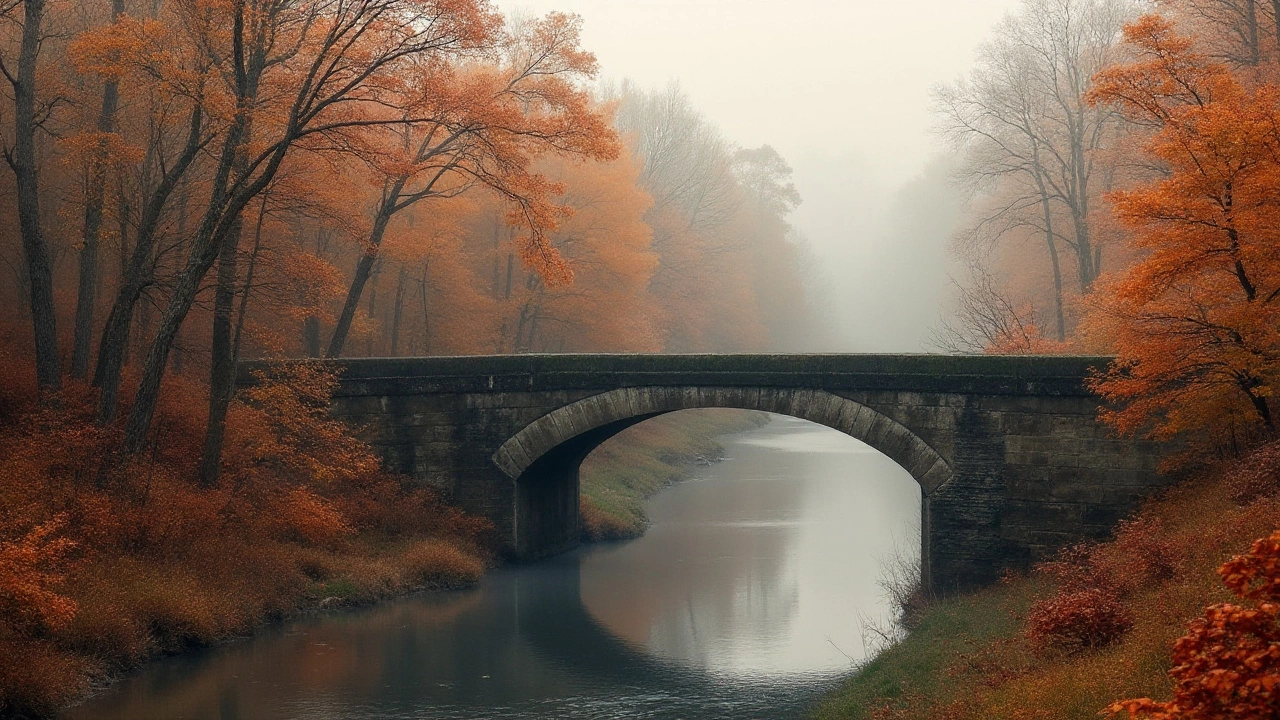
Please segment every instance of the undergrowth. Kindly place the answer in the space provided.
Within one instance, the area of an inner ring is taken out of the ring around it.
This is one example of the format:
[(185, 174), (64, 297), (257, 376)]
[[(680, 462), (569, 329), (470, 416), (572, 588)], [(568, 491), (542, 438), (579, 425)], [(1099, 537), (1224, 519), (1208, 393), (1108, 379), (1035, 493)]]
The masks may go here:
[(195, 483), (206, 405), (196, 384), (169, 378), (149, 448), (135, 459), (115, 457), (119, 428), (94, 424), (91, 390), (73, 385), (52, 403), (36, 404), (29, 365), (0, 348), (0, 717), (44, 717), (144, 660), (248, 632), (264, 622), (315, 609), (373, 601), (418, 588), (452, 587), (476, 582), (490, 560), (490, 525), (442, 503), (434, 494), (381, 471), (375, 454), (326, 413), (334, 379), (317, 367), (300, 366), (241, 394), (230, 415), (222, 480), (216, 488), (202, 489)]

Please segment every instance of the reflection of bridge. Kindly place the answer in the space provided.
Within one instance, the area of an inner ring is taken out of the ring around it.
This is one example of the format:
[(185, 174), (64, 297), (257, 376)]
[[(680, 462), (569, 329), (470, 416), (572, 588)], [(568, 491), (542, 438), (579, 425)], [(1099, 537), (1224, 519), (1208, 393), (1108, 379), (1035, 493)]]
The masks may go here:
[[(763, 410), (802, 418), (840, 430), (878, 449), (904, 467), (922, 485), (922, 568), (936, 590), (945, 590), (989, 582), (1005, 567), (1023, 567), (1049, 550), (1076, 539), (1103, 535), (1142, 498), (1164, 483), (1156, 473), (1157, 447), (1149, 442), (1114, 439), (1095, 420), (1098, 402), (1083, 387), (1091, 368), (1103, 366), (1104, 358), (1060, 357), (829, 355), (527, 355), (519, 356), (342, 360), (343, 379), (334, 404), (335, 414), (361, 426), (390, 467), (440, 488), (459, 505), (492, 518), (513, 556), (530, 559), (564, 551), (578, 542), (578, 465), (600, 443), (630, 425), (666, 412), (695, 407), (730, 407)], [(244, 381), (256, 364), (241, 367)]]

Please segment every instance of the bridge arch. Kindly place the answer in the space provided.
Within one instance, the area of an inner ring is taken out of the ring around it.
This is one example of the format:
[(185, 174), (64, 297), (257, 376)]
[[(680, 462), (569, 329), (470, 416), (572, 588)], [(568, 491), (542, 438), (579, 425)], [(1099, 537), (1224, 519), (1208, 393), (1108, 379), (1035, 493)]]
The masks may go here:
[(491, 459), (510, 479), (517, 480), (548, 454), (579, 440), (587, 440), (581, 456), (629, 425), (663, 414), (684, 409), (721, 407), (764, 411), (800, 418), (843, 432), (886, 454), (914, 477), (926, 498), (944, 486), (953, 477), (949, 462), (906, 426), (865, 405), (820, 389), (652, 386), (623, 388), (588, 397), (541, 416), (502, 444)]
[(905, 425), (861, 403), (819, 389), (764, 387), (637, 386), (612, 390), (588, 397), (548, 412), (512, 435), (493, 453), (491, 460), (513, 483), (512, 548), (518, 558), (533, 559), (561, 552), (577, 544), (579, 529), (579, 472), (582, 461), (600, 444), (628, 427), (655, 416), (684, 409), (720, 407), (765, 411), (804, 419), (843, 432), (882, 452), (908, 471), (921, 487), (921, 581), (932, 583), (931, 496), (943, 489), (954, 475), (949, 462)]

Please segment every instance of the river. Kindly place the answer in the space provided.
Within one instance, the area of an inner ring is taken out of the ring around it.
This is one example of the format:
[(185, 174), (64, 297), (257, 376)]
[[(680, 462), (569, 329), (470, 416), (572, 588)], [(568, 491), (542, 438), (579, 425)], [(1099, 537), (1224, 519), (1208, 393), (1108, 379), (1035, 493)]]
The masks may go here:
[(727, 458), (654, 497), (648, 508), (653, 524), (646, 536), (626, 543), (592, 546), (540, 563), (499, 569), (473, 590), (417, 595), (367, 609), (318, 615), (283, 624), (246, 639), (154, 663), (64, 715), (65, 720), (302, 720), (576, 718), (647, 718), (669, 720), (798, 718), (864, 656), (860, 617), (883, 617), (887, 611), (877, 582), (883, 558), (918, 544), (919, 489), (909, 475), (884, 456), (839, 432), (777, 415), (768, 426), (723, 438)]

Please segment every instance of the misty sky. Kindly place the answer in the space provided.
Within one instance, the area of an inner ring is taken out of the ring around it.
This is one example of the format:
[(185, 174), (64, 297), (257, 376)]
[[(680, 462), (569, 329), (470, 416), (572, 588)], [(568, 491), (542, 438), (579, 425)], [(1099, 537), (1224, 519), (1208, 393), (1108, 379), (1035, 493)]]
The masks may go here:
[[(499, 0), (503, 9), (541, 14), (550, 10), (573, 12), (584, 17), (584, 45), (598, 56), (605, 79), (630, 78), (651, 89), (677, 80), (695, 103), (733, 142), (748, 147), (768, 143), (778, 149), (794, 166), (796, 184), (805, 201), (794, 217), (794, 225), (808, 238), (820, 263), (836, 287), (839, 306), (833, 321), (850, 340), (838, 349), (886, 351), (917, 351), (946, 293), (917, 297), (909, 313), (900, 318), (877, 307), (901, 281), (868, 269), (898, 219), (889, 216), (896, 189), (919, 176), (939, 150), (930, 134), (929, 91), (934, 84), (953, 79), (969, 68), (976, 48), (1017, 0), (798, 0), (786, 3), (758, 0)], [(928, 283), (945, 286), (944, 260), (945, 244), (940, 240), (912, 248), (929, 255)]]

